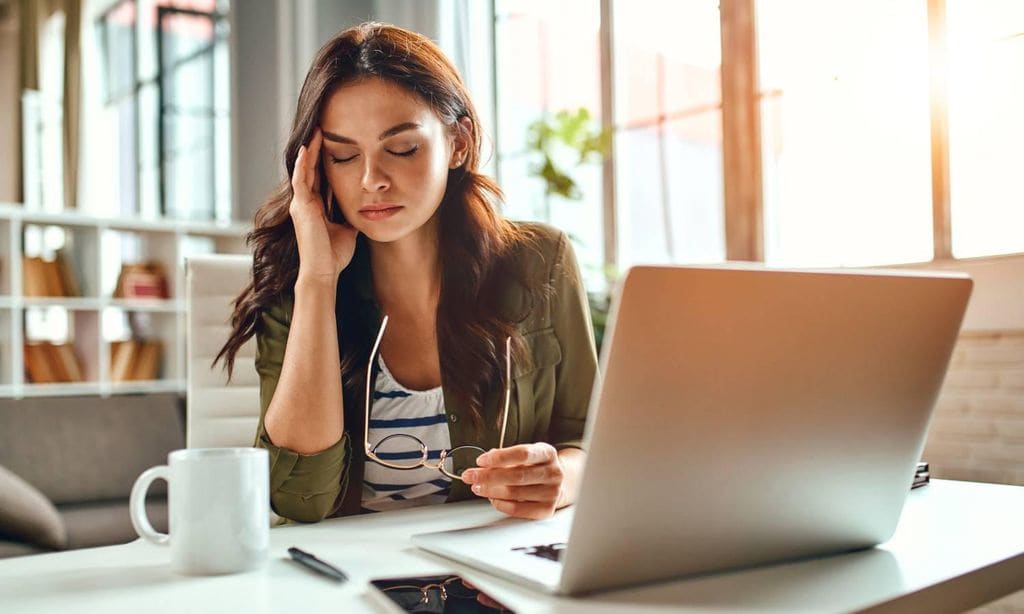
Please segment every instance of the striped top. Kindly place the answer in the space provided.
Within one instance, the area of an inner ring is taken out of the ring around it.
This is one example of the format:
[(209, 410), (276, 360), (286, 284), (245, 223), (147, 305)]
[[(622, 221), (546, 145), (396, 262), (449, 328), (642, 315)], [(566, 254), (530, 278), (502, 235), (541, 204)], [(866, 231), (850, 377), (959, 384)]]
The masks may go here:
[[(428, 460), (436, 463), (442, 450), (450, 449), (451, 443), (441, 386), (424, 392), (409, 390), (397, 382), (380, 355), (379, 360), (380, 371), (376, 380), (369, 420), (369, 440), (371, 447), (389, 435), (400, 434), (416, 436), (428, 446)], [(362, 505), (364, 511), (386, 511), (446, 502), (452, 480), (436, 469), (420, 467), (412, 470), (393, 469), (368, 460), (364, 466)], [(414, 463), (422, 456), (415, 441), (402, 437), (389, 440), (377, 448), (377, 454), (383, 460), (400, 464), (404, 461)]]

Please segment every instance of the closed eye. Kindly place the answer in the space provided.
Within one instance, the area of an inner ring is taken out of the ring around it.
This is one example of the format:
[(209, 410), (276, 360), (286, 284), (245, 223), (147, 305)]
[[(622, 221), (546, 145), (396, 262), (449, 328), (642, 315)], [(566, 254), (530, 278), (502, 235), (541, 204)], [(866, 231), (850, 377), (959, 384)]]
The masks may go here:
[[(403, 151), (399, 151), (385, 150), (389, 153), (395, 156), (402, 157), (408, 157), (413, 155), (418, 151), (419, 147), (417, 144), (408, 149)], [(341, 158), (330, 156), (332, 163), (337, 164), (350, 162), (356, 158), (359, 154), (353, 154), (352, 156)]]
[(390, 154), (402, 157), (407, 157), (415, 154), (418, 149), (419, 145), (415, 145), (410, 148), (404, 151), (395, 151), (387, 150)]

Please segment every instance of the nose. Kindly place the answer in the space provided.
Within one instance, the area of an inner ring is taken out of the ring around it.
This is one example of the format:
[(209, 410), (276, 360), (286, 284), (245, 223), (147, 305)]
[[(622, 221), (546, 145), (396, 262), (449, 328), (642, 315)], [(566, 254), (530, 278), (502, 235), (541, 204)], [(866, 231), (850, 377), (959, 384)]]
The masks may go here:
[(363, 191), (368, 192), (378, 192), (386, 190), (390, 185), (390, 179), (387, 174), (381, 167), (376, 158), (369, 156), (365, 156), (366, 161), (361, 182)]

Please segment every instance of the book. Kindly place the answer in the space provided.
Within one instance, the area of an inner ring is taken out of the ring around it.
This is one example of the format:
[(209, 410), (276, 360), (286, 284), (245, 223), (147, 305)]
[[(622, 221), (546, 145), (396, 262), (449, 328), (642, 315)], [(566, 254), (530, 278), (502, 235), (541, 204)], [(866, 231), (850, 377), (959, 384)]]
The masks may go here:
[(38, 257), (23, 257), (23, 263), (22, 282), (24, 296), (31, 297), (38, 297), (47, 296), (47, 287), (46, 276), (42, 259)]
[(124, 264), (121, 269), (114, 294), (115, 298), (149, 298), (164, 299), (169, 298), (169, 292), (166, 275), (161, 264), (152, 262), (140, 264)]
[(45, 292), (44, 296), (53, 297), (57, 297), (66, 296), (63, 282), (59, 265), (56, 261), (47, 261), (41, 260), (40, 264), (45, 287)]
[(52, 297), (73, 296), (77, 295), (77, 285), (62, 256), (58, 253), (58, 260), (46, 261), (39, 257), (23, 257), (23, 296), (40, 297)]
[(54, 383), (59, 381), (57, 373), (55, 373), (48, 348), (49, 344), (44, 342), (26, 342), (24, 345), (24, 363), (27, 380), (31, 383)]
[(133, 365), (138, 348), (138, 342), (131, 340), (115, 342), (110, 343), (111, 358), (110, 359), (110, 380), (117, 382), (122, 382), (130, 380), (132, 376)]
[(65, 256), (64, 250), (62, 249), (57, 251), (55, 260), (61, 281), (63, 296), (79, 296), (81, 295), (77, 280)]
[(27, 379), (30, 383), (64, 383), (84, 381), (81, 365), (75, 352), (73, 344), (69, 343), (56, 344), (48, 342), (27, 342), (25, 346), (25, 368)]
[(131, 380), (154, 380), (158, 378), (160, 363), (162, 344), (158, 341), (146, 341), (141, 343), (139, 347), (133, 362)]
[(930, 479), (929, 463), (922, 461), (917, 463), (914, 477), (912, 482), (911, 489), (915, 489), (928, 484)]
[(166, 280), (163, 276), (147, 272), (128, 272), (124, 278), (123, 295), (126, 298), (145, 298), (166, 299), (169, 295), (166, 284)]
[(79, 382), (84, 381), (81, 365), (75, 352), (73, 344), (69, 343), (51, 344), (49, 355), (52, 363), (55, 367), (60, 381), (65, 382)]
[(111, 357), (110, 362), (110, 379), (117, 382), (147, 380), (153, 380), (158, 379), (162, 348), (162, 343), (158, 341), (134, 340), (114, 342), (110, 344)]

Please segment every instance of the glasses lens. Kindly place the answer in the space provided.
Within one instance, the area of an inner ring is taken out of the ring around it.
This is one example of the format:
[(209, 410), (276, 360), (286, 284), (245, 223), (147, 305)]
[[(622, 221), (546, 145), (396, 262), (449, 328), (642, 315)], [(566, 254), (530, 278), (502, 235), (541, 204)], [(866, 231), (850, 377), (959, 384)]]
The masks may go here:
[(394, 468), (403, 469), (412, 469), (421, 465), (426, 452), (426, 445), (416, 437), (403, 434), (393, 434), (381, 440), (372, 450), (383, 463)]
[(485, 452), (483, 449), (473, 446), (462, 446), (449, 451), (442, 466), (443, 471), (450, 476), (459, 477), (467, 469), (477, 467), (476, 459)]
[(449, 598), (474, 598), (478, 592), (474, 589), (466, 585), (461, 578), (455, 578), (445, 583), (445, 588)]

